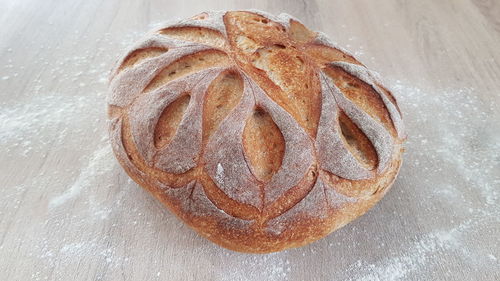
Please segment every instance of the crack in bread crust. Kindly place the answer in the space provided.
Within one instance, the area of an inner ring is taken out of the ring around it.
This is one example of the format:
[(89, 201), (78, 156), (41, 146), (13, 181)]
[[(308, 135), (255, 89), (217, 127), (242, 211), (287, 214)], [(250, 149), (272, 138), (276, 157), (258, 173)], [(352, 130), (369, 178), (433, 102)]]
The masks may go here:
[(229, 12), (205, 12), (188, 19), (164, 25), (131, 48), (118, 62), (110, 77), (110, 92), (108, 98), (111, 141), (116, 157), (129, 175), (203, 236), (227, 248), (247, 252), (270, 252), (303, 245), (318, 239), (363, 214), (385, 194), (399, 171), (405, 136), (401, 112), (393, 95), (377, 78), (349, 53), (332, 43), (324, 34), (309, 30), (299, 21), (286, 14), (275, 16), (258, 11), (233, 11)]

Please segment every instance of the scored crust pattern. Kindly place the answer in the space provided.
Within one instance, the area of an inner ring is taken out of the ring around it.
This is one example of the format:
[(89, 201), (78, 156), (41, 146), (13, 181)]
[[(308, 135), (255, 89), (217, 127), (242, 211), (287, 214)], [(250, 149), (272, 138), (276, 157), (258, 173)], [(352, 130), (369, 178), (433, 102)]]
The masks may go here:
[[(224, 246), (241, 251), (266, 252), (299, 245), (317, 239), (360, 215), (382, 196), (394, 179), (400, 164), (401, 144), (405, 136), (400, 111), (394, 98), (376, 77), (351, 55), (328, 40), (323, 34), (310, 31), (298, 21), (285, 14), (274, 16), (258, 11), (208, 12), (180, 22), (165, 24), (162, 28), (150, 33), (121, 59), (111, 74), (108, 101), (111, 143), (117, 158), (131, 177), (150, 191), (185, 221), (203, 235)], [(302, 235), (293, 235), (293, 228), (301, 229)], [(305, 225), (318, 222), (318, 228), (311, 227)]]

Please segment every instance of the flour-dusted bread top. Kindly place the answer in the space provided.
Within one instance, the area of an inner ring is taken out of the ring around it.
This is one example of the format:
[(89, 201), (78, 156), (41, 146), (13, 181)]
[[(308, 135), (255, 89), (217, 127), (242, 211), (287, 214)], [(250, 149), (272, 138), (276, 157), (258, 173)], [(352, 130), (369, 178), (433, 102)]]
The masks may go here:
[(310, 31), (297, 20), (288, 15), (273, 16), (259, 11), (235, 11), (231, 12), (207, 12), (186, 20), (168, 24), (150, 33), (125, 54), (111, 74), (108, 100), (111, 141), (117, 158), (131, 177), (151, 192), (181, 218), (200, 233), (213, 241), (231, 249), (250, 252), (269, 252), (302, 245), (318, 239), (360, 215), (380, 199), (394, 179), (401, 163), (402, 142), (405, 136), (400, 112), (395, 99), (376, 77), (351, 55), (328, 40), (324, 34)]

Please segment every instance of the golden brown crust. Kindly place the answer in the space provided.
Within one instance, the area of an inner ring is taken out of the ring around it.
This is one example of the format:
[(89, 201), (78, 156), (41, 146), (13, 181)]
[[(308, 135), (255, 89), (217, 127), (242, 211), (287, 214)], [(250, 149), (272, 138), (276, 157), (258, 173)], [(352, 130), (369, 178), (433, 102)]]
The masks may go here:
[(110, 139), (117, 159), (131, 178), (149, 191), (175, 214), (199, 233), (217, 244), (236, 251), (259, 253), (271, 252), (304, 245), (321, 238), (363, 214), (383, 197), (396, 177), (400, 167), (404, 134), (400, 111), (392, 94), (351, 55), (332, 44), (321, 34), (309, 30), (298, 21), (287, 15), (273, 16), (255, 10), (219, 13), (203, 13), (185, 21), (165, 26), (131, 49), (118, 64), (111, 77), (108, 113), (110, 120)]

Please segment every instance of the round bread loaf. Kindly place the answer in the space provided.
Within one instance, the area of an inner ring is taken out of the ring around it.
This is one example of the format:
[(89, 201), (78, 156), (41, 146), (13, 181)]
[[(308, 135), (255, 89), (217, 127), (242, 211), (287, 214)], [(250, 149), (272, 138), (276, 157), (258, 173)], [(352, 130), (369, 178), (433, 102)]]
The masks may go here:
[(405, 136), (401, 114), (394, 97), (368, 69), (351, 55), (328, 40), (324, 34), (309, 30), (297, 20), (286, 14), (275, 16), (258, 11), (205, 12), (189, 19), (167, 24), (149, 34), (126, 53), (111, 73), (108, 106), (110, 140), (116, 157), (130, 177), (150, 192), (174, 213), (200, 234), (221, 246), (237, 251), (263, 253), (301, 246), (321, 238), (363, 214), (385, 194), (397, 175), (400, 166)]

